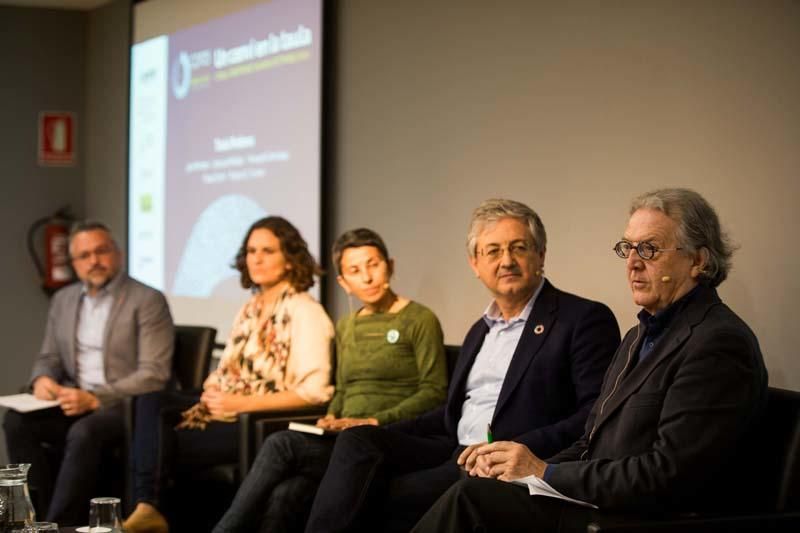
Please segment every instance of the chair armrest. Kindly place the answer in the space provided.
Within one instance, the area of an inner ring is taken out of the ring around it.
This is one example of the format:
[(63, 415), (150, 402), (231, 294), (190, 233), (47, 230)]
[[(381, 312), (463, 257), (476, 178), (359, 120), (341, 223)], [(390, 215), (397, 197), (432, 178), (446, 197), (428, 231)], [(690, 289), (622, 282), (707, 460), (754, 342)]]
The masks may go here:
[(123, 475), (124, 491), (122, 499), (122, 510), (126, 515), (132, 512), (134, 504), (133, 499), (133, 478), (130, 458), (133, 447), (134, 422), (135, 418), (135, 396), (125, 396), (120, 400), (122, 412), (124, 432), (121, 452), (124, 469)]
[(587, 527), (587, 533), (644, 533), (649, 532), (660, 533), (695, 532), (699, 533), (712, 532), (767, 532), (776, 533), (784, 532), (788, 533), (800, 531), (800, 512), (788, 512), (784, 513), (766, 512), (762, 514), (754, 513), (743, 515), (699, 515), (662, 519), (650, 520), (635, 518), (628, 520), (617, 516), (607, 521), (600, 518), (591, 523)]
[(296, 416), (271, 418), (262, 419), (255, 422), (254, 427), (254, 442), (259, 449), (264, 441), (270, 434), (287, 429), (289, 422), (300, 422), (313, 424), (325, 414), (315, 413), (317, 414), (305, 414)]
[[(265, 437), (270, 433), (277, 430), (286, 429), (288, 422), (300, 420), (307, 421), (324, 416), (327, 411), (327, 405), (315, 405), (306, 407), (282, 410), (258, 411), (238, 414), (239, 429), (238, 484), (246, 476)], [(258, 423), (270, 425), (257, 428)], [(269, 432), (263, 428), (275, 428)]]
[(125, 435), (125, 443), (129, 445), (132, 440), (134, 429), (135, 405), (136, 396), (125, 396), (120, 400), (122, 412)]

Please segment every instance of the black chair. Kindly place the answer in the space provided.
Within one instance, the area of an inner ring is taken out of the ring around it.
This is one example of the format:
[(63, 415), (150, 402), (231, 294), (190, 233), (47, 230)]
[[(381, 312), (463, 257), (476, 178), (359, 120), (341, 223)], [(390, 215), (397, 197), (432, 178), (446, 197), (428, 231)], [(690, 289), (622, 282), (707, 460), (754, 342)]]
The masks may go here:
[(176, 387), (180, 390), (196, 390), (201, 389), (204, 381), (208, 375), (217, 332), (215, 328), (200, 326), (191, 326), (182, 325), (174, 327), (176, 334), (173, 361), (173, 375)]
[(710, 514), (698, 513), (652, 518), (613, 516), (607, 520), (599, 519), (588, 525), (588, 533), (691, 532), (800, 532), (800, 392), (769, 388), (766, 409), (750, 442), (737, 451), (741, 459), (736, 464), (737, 475), (733, 478), (743, 497), (738, 498), (736, 507), (727, 512)]
[[(245, 433), (240, 433), (240, 471), (246, 473), (250, 468), (257, 453), (265, 439), (272, 433), (287, 429), (289, 421), (312, 423), (326, 414), (326, 406), (314, 406), (306, 408), (278, 412), (262, 413), (249, 413), (253, 416), (247, 424), (243, 423), (239, 426)], [(447, 364), (448, 378), (451, 377), (461, 349), (460, 345), (445, 345), (445, 353)]]
[[(189, 392), (200, 390), (209, 371), (217, 330), (211, 327), (201, 326), (176, 325), (172, 367), (172, 375), (168, 387)], [(135, 397), (129, 397), (124, 400), (125, 429), (126, 435), (122, 451), (122, 457), (129, 457), (129, 450), (133, 434)], [(128, 465), (125, 469), (125, 500), (126, 514), (132, 510), (132, 481), (130, 468)]]
[(448, 379), (452, 379), (453, 372), (458, 358), (460, 354), (461, 346), (459, 345), (445, 345), (445, 352), (447, 363)]
[[(208, 374), (216, 335), (216, 329), (211, 327), (199, 326), (176, 325), (172, 367), (172, 375), (168, 386), (177, 390), (196, 391), (201, 389), (204, 380)], [(130, 397), (125, 399), (125, 413), (126, 443), (130, 443), (133, 432), (134, 406), (134, 398)]]
[[(186, 487), (185, 495), (189, 501), (197, 502), (202, 500), (203, 512), (192, 515), (190, 524), (185, 523), (185, 512), (178, 513), (184, 517), (184, 524), (189, 526), (187, 530), (199, 530), (210, 529), (225, 509), (242, 480), (248, 473), (263, 442), (272, 433), (286, 429), (291, 421), (313, 423), (327, 413), (327, 404), (313, 406), (283, 410), (259, 411), (239, 414), (237, 422), (239, 433), (238, 443), (239, 447), (237, 463), (216, 466), (203, 472), (196, 473), (193, 482), (194, 487)], [(448, 375), (451, 375), (460, 351), (460, 346), (445, 345)], [(203, 495), (197, 493), (196, 489), (201, 486), (207, 492), (215, 493), (215, 501), (206, 501)], [(183, 503), (178, 503), (183, 510), (189, 507)], [(332, 376), (335, 376), (335, 369), (332, 364)], [(226, 504), (220, 506), (220, 501)]]
[[(239, 452), (237, 466), (229, 465), (220, 469), (232, 484), (237, 487), (248, 473), (263, 442), (270, 433), (286, 429), (290, 421), (307, 422), (314, 422), (319, 418), (326, 415), (327, 409), (327, 404), (281, 410), (259, 411), (238, 414), (239, 440)], [(331, 369), (330, 382), (335, 384), (335, 372), (336, 356), (334, 343), (331, 348)]]
[[(217, 330), (211, 327), (193, 326), (175, 326), (175, 342), (173, 354), (172, 386), (180, 390), (200, 389), (209, 368)], [(125, 438), (119, 447), (104, 451), (102, 464), (106, 465), (98, 481), (98, 489), (113, 494), (123, 494), (126, 515), (130, 511), (132, 503), (131, 475), (128, 460), (133, 433), (134, 407), (134, 397), (127, 397), (122, 400), (125, 432)], [(64, 446), (54, 447), (44, 442), (47, 459), (51, 466), (51, 471), (57, 472), (62, 461), (64, 450)], [(36, 502), (36, 508), (39, 516), (45, 516), (49, 505), (40, 495), (37, 487), (31, 486), (32, 499)], [(121, 469), (125, 472), (123, 476), (114, 475)], [(31, 390), (26, 387), (23, 392)]]

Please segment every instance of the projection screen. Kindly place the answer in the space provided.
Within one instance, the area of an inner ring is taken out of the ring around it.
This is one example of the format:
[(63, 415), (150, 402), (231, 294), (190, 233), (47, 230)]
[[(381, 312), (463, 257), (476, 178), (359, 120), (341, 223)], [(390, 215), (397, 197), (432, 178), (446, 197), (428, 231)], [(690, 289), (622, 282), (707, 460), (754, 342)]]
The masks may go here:
[(136, 4), (134, 11), (134, 44), (131, 52), (128, 193), (128, 271), (132, 276), (166, 293), (176, 323), (215, 326), (221, 341), (226, 337), (235, 313), (250, 294), (241, 287), (232, 263), (247, 229), (256, 220), (267, 215), (283, 215), (299, 229), (317, 260), (320, 252), (320, 203), (322, 0), (276, 0), (271, 2), (191, 0), (153, 0)]

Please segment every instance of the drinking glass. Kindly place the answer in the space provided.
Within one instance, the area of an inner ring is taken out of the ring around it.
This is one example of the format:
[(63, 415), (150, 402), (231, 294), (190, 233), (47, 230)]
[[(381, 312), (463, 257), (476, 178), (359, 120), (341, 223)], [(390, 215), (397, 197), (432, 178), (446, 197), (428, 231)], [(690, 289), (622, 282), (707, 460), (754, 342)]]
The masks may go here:
[(30, 531), (32, 533), (59, 533), (59, 528), (57, 523), (49, 522), (32, 522), (26, 531)]
[(95, 533), (117, 532), (121, 531), (121, 526), (120, 499), (115, 497), (99, 497), (90, 499), (90, 506), (89, 525), (91, 533)]

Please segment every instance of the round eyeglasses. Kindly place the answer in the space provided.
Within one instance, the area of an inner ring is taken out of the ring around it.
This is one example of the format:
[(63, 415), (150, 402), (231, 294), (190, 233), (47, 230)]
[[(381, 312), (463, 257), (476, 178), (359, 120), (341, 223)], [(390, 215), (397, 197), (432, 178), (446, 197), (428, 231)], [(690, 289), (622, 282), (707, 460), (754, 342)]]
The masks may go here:
[(635, 250), (640, 258), (644, 260), (649, 260), (653, 258), (657, 252), (682, 250), (683, 248), (679, 247), (675, 248), (659, 248), (650, 242), (644, 241), (635, 245), (627, 240), (622, 240), (617, 242), (613, 248), (614, 252), (621, 258), (626, 259), (630, 256), (631, 252)]

